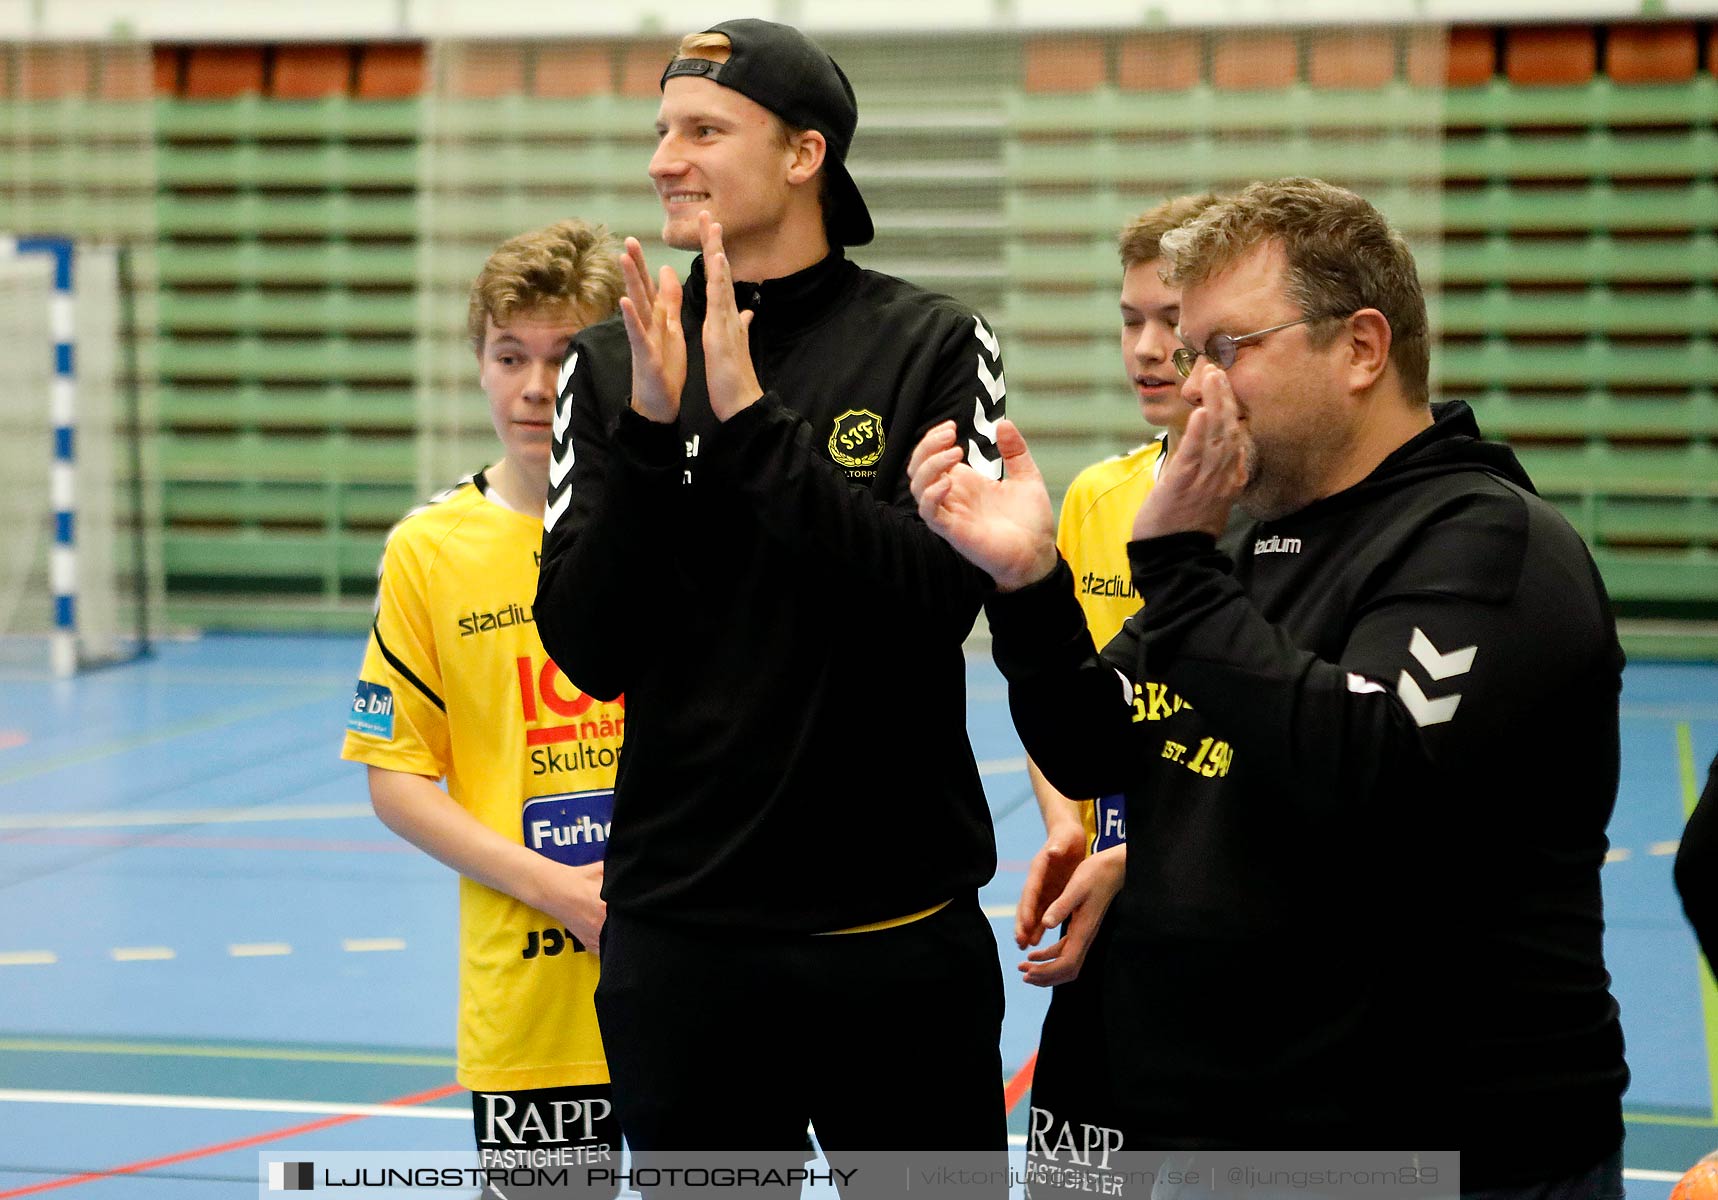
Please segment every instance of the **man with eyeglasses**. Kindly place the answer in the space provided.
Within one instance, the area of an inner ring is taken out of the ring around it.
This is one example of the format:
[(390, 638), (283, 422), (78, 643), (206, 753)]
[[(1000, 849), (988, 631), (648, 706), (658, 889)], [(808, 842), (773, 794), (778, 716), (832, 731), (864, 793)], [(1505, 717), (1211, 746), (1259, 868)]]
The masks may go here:
[[(1254, 183), (1163, 239), (1169, 282), (1180, 285), (1183, 394), (1200, 410), (1134, 521), (1128, 559), (1145, 606), (1099, 656), (1052, 541), (1048, 498), (1018, 430), (1002, 424), (1003, 482), (967, 469), (946, 427), (927, 434), (910, 464), (921, 516), (997, 582), (988, 612), (1017, 727), (1035, 762), (1068, 795), (1126, 790), (1130, 838), (1101, 973), (1119, 1137), (1123, 1149), (1460, 1148), (1463, 1193), (1488, 1197), (1620, 1197), (1622, 1040), (1603, 958), (1600, 872), (1617, 781), (1621, 653), (1603, 584), (1579, 535), (1541, 499), (1507, 447), (1484, 442), (1465, 403), (1428, 403), (1428, 322), (1407, 244), (1362, 197), (1313, 179)], [(1254, 521), (1232, 562), (1214, 544), (1235, 503)], [(1118, 677), (1163, 680), (1169, 695), (1140, 705)]]

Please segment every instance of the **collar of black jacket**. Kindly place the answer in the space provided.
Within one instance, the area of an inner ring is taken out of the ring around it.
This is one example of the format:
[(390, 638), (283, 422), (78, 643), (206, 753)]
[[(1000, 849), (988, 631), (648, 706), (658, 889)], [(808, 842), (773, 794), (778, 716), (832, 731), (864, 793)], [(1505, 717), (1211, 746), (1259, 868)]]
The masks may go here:
[[(758, 283), (735, 281), (736, 302), (740, 311), (753, 311), (752, 334), (782, 335), (817, 324), (847, 290), (858, 269), (837, 246), (822, 260), (794, 274)], [(693, 263), (684, 285), (683, 307), (701, 319), (705, 310), (705, 274), (701, 255)]]

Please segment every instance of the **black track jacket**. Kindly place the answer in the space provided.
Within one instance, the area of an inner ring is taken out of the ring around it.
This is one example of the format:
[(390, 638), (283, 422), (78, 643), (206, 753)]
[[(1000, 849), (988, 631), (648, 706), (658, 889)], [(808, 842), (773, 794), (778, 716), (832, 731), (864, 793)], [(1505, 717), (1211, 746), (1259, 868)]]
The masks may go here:
[(1066, 795), (1128, 793), (1128, 868), (1103, 969), (1106, 1017), (1129, 1145), (1337, 1148), (1411, 1146), (1463, 1150), (1463, 1189), (1554, 1177), (1595, 1164), (1621, 1143), (1620, 1096), (1627, 1079), (1617, 1013), (1603, 959), (1600, 872), (1618, 779), (1620, 652), (1604, 586), (1581, 539), (1533, 487), (1508, 448), (1484, 442), (1466, 404), (1438, 405), (1435, 424), (1400, 447), (1360, 484), (1246, 532), (1233, 563), (1203, 534), (1181, 534), (1130, 544), (1134, 580), (1147, 603), (1099, 657), (1087, 636), (1065, 564), (1047, 582), (989, 602), (996, 660), (1008, 678), (1014, 719), (1033, 758)]
[(616, 910), (683, 922), (789, 932), (824, 932), (909, 914), (974, 890), (995, 872), (994, 835), (966, 730), (963, 645), (990, 583), (920, 522), (907, 486), (906, 461), (924, 431), (952, 417), (975, 464), (1001, 466), (990, 435), (1004, 407), (1000, 349), (983, 320), (955, 301), (858, 267), (839, 252), (786, 279), (736, 286), (740, 308), (754, 311), (749, 344), (764, 398), (723, 424), (710, 412), (701, 349), (705, 283), (700, 259), (686, 281), (683, 321), (690, 362), (677, 426), (653, 424), (630, 410), (630, 351), (620, 317), (584, 330), (571, 345), (562, 377), (536, 615), (544, 646), (575, 685), (600, 699), (626, 694), (627, 720), (603, 895)]

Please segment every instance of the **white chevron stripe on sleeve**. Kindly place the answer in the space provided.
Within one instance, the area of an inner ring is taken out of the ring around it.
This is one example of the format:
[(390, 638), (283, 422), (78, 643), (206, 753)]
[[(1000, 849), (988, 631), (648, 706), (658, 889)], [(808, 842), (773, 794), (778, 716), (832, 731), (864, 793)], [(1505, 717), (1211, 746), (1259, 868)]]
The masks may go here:
[(559, 488), (567, 479), (576, 457), (573, 443), (568, 440), (563, 442), (558, 440), (549, 465), (549, 483), (551, 488)]
[(1423, 666), (1432, 680), (1437, 681), (1453, 676), (1467, 673), (1472, 667), (1478, 646), (1469, 646), (1446, 654), (1439, 651), (1422, 630), (1417, 627), (1413, 631), (1409, 648), (1412, 657)]
[(563, 363), (558, 376), (556, 390), (557, 399), (565, 397), (568, 385), (576, 367), (579, 358), (578, 353), (575, 351), (570, 353)]
[(984, 346), (993, 362), (997, 360), (1000, 354), (1000, 348), (999, 343), (992, 333), (988, 330), (981, 319), (975, 315), (974, 319), (975, 327), (975, 335), (980, 343)]
[(568, 384), (579, 357), (576, 352), (569, 356), (561, 371), (553, 419), (553, 436), (557, 442), (565, 437), (568, 429), (572, 404), (568, 389)]
[(993, 406), (1006, 397), (1006, 385), (1004, 376), (1000, 373), (992, 375), (983, 356), (978, 356), (977, 365), (978, 378)]
[(565, 489), (546, 504), (544, 518), (545, 531), (552, 530), (560, 518), (567, 510), (570, 505), (571, 490)]
[(980, 399), (975, 399), (975, 410), (973, 420), (974, 432), (995, 443), (997, 420), (987, 417), (984, 402)]
[(969, 440), (967, 460), (975, 471), (992, 480), (1000, 480), (1003, 472), (1003, 464), (1000, 454), (994, 459), (987, 457), (986, 451), (974, 440)]
[(1398, 686), (1398, 695), (1418, 725), (1422, 728), (1431, 725), (1445, 723), (1452, 719), (1462, 698), (1460, 693), (1435, 700), (1430, 699), (1405, 669), (1400, 675)]

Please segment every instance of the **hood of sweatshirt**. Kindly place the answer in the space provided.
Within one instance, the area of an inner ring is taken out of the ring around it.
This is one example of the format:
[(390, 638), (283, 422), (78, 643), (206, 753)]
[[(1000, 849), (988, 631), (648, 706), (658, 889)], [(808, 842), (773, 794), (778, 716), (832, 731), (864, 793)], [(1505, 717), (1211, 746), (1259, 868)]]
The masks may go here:
[(1356, 504), (1375, 504), (1381, 495), (1432, 477), (1479, 470), (1536, 495), (1536, 489), (1511, 447), (1484, 439), (1472, 410), (1466, 402), (1458, 400), (1432, 404), (1433, 423), (1397, 448), (1359, 483), (1275, 520), (1260, 523), (1261, 527), (1313, 519)]

